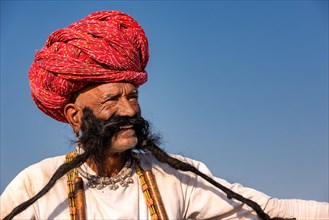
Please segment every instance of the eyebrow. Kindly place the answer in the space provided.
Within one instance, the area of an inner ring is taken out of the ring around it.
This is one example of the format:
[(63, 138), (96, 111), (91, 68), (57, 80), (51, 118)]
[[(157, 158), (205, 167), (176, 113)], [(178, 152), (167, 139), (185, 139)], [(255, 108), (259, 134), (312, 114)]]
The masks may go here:
[[(122, 95), (120, 94), (114, 94), (108, 93), (110, 94), (106, 94), (103, 98), (102, 96), (102, 100), (101, 102), (102, 104), (109, 100), (118, 98)], [(137, 89), (135, 89), (133, 90), (126, 95), (127, 96), (138, 95), (139, 93)]]

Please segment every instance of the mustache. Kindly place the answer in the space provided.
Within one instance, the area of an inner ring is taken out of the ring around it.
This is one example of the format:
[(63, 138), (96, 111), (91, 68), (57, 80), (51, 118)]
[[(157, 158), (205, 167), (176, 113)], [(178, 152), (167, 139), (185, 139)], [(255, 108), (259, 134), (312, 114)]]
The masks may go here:
[(130, 128), (130, 127), (134, 129), (136, 131), (138, 131), (143, 128), (144, 124), (144, 120), (140, 115), (136, 115), (132, 117), (115, 115), (114, 116), (107, 120), (103, 121), (102, 126), (101, 133), (108, 133), (108, 131), (115, 133), (123, 129)]
[(139, 113), (132, 117), (125, 116), (115, 115), (106, 120), (99, 119), (95, 116), (90, 108), (87, 107), (83, 109), (83, 116), (82, 121), (83, 121), (80, 132), (79, 140), (78, 142), (85, 148), (84, 150), (90, 149), (88, 150), (94, 151), (96, 146), (102, 149), (106, 148), (111, 141), (113, 136), (119, 131), (124, 129), (131, 128), (135, 130), (137, 137), (148, 132), (149, 126), (148, 122), (144, 119), (143, 119)]

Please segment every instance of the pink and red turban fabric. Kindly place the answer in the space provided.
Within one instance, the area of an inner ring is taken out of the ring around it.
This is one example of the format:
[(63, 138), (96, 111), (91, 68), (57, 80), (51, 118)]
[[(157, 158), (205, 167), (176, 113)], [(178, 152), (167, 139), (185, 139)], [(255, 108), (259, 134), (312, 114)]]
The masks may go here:
[(55, 119), (62, 122), (67, 122), (64, 113), (64, 108), (70, 101), (72, 95), (90, 83), (115, 82), (128, 82), (133, 84), (137, 87), (141, 85), (147, 81), (147, 73), (145, 69), (149, 58), (148, 43), (146, 36), (141, 26), (131, 17), (123, 12), (115, 11), (99, 11), (91, 14), (81, 20), (74, 23), (65, 28), (53, 32), (48, 38), (44, 47), (35, 54), (35, 58), (31, 66), (29, 73), (29, 77), (32, 97), (38, 108), (46, 114)]

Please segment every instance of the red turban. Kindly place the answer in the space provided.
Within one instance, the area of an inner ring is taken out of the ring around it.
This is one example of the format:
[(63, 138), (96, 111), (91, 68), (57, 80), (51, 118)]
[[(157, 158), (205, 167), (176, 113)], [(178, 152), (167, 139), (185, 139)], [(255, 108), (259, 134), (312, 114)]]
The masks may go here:
[(93, 13), (81, 20), (70, 25), (66, 28), (60, 29), (52, 33), (48, 38), (46, 44), (41, 50), (37, 52), (29, 72), (30, 85), (32, 97), (38, 108), (51, 117), (62, 122), (67, 122), (63, 111), (66, 104), (68, 104), (73, 94), (88, 84), (96, 82), (129, 82), (133, 84), (137, 87), (147, 81), (147, 74), (145, 70), (149, 57), (148, 48), (148, 42), (145, 34), (141, 26), (133, 18), (126, 14), (118, 11), (102, 11)]

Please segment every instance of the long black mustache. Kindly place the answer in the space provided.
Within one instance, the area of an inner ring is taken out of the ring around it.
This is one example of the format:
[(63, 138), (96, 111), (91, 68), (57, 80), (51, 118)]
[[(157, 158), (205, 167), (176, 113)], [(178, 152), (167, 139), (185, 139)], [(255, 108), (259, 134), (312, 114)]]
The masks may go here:
[(98, 155), (108, 147), (114, 135), (121, 130), (122, 126), (126, 126), (133, 125), (139, 142), (135, 148), (143, 152), (149, 152), (160, 162), (165, 163), (175, 169), (183, 171), (190, 171), (201, 177), (225, 193), (229, 199), (235, 199), (250, 206), (257, 214), (261, 219), (266, 220), (272, 219), (281, 220), (285, 218), (270, 218), (256, 202), (246, 198), (215, 181), (213, 178), (201, 172), (193, 166), (187, 163), (170, 156), (163, 150), (159, 146), (161, 142), (161, 137), (157, 134), (151, 133), (150, 124), (139, 115), (131, 118), (127, 117), (114, 116), (107, 120), (101, 120), (96, 118), (89, 108), (84, 109), (83, 123), (81, 129), (81, 135), (77, 143), (83, 147), (84, 151), (83, 153), (78, 155), (70, 162), (62, 164), (56, 171), (44, 188), (39, 191), (36, 195), (14, 208), (12, 212), (7, 215), (3, 220), (9, 220), (26, 209), (50, 190), (55, 184), (58, 179), (59, 179), (72, 169), (78, 167), (84, 163), (88, 158), (93, 157), (96, 161), (102, 159), (101, 155)]

